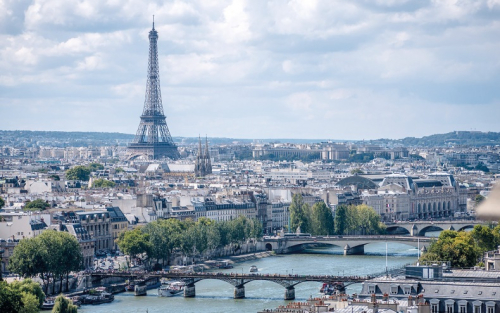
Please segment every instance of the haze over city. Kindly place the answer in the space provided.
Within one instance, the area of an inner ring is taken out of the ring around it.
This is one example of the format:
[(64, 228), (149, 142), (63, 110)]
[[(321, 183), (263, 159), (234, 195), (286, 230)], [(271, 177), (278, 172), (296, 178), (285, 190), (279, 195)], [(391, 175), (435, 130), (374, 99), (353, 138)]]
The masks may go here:
[(163, 104), (172, 136), (196, 136), (200, 133), (215, 137), (254, 138), (307, 138), (362, 139), (416, 137), (456, 130), (500, 131), (498, 120), (500, 113), (499, 73), (500, 1), (280, 1), (100, 1), (32, 0), (0, 0), (0, 113), (3, 129), (122, 132), (135, 134), (144, 102), (148, 54), (148, 35), (154, 15), (159, 38), (158, 45)]

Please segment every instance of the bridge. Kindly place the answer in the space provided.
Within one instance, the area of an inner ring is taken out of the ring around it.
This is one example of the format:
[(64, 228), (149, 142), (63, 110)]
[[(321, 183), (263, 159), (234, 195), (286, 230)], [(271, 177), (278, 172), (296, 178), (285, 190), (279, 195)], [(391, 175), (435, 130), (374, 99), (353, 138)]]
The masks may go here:
[[(291, 300), (295, 299), (295, 286), (304, 282), (316, 282), (325, 283), (338, 282), (351, 284), (360, 282), (387, 274), (389, 272), (384, 272), (372, 275), (364, 276), (344, 276), (322, 275), (309, 275), (289, 274), (285, 275), (281, 274), (261, 274), (253, 273), (249, 274), (237, 273), (214, 273), (210, 272), (200, 273), (182, 273), (162, 271), (154, 272), (130, 272), (122, 271), (104, 272), (97, 271), (84, 274), (88, 277), (91, 277), (93, 283), (98, 282), (106, 278), (115, 278), (119, 277), (129, 279), (155, 279), (165, 278), (185, 282), (183, 297), (195, 297), (195, 283), (208, 279), (224, 281), (234, 286), (234, 299), (245, 298), (245, 285), (253, 281), (270, 281), (285, 287), (285, 291), (284, 300)], [(402, 269), (396, 269), (392, 271), (399, 271)]]
[(418, 248), (426, 249), (429, 245), (432, 239), (432, 238), (420, 236), (405, 236), (383, 235), (377, 235), (373, 236), (369, 235), (337, 236), (299, 236), (271, 237), (264, 237), (263, 242), (264, 248), (269, 251), (274, 251), (277, 253), (288, 253), (300, 251), (306, 248), (323, 246), (327, 245), (344, 247), (344, 255), (360, 255), (364, 254), (364, 246), (371, 243), (382, 242), (390, 242), (401, 243)]
[(451, 220), (447, 221), (441, 220), (435, 221), (422, 221), (404, 222), (386, 223), (387, 229), (386, 228), (387, 233), (392, 234), (399, 234), (403, 235), (405, 234), (413, 236), (425, 236), (425, 232), (433, 231), (452, 230), (461, 231), (467, 229), (472, 228), (476, 225), (480, 225), (486, 223), (482, 221), (470, 220)]

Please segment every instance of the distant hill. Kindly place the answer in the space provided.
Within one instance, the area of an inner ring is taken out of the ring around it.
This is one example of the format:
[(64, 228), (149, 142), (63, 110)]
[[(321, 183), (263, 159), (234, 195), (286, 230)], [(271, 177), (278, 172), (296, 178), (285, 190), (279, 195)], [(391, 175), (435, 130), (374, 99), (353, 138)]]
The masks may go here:
[(377, 144), (395, 144), (410, 147), (430, 147), (461, 146), (475, 146), (500, 145), (500, 133), (498, 132), (461, 131), (452, 132), (443, 134), (437, 134), (421, 137), (423, 138), (408, 137), (401, 139), (393, 140), (395, 139), (379, 139), (370, 141), (370, 143)]
[[(57, 146), (86, 146), (91, 145), (98, 146), (119, 144), (124, 146), (135, 138), (133, 134), (99, 132), (74, 132), (52, 131), (0, 130), (0, 145), (6, 145), (22, 141), (37, 142), (45, 144), (49, 143), (53, 143)], [(382, 139), (363, 141), (365, 143), (380, 145), (400, 145), (410, 147), (436, 147), (455, 146), (459, 145), (464, 146), (475, 146), (500, 145), (500, 133), (496, 132), (460, 131), (450, 132), (450, 133), (425, 136), (421, 138), (409, 137), (401, 139)], [(231, 144), (235, 143), (244, 144), (248, 144), (256, 142), (263, 143), (275, 142), (300, 144), (307, 143), (316, 143), (330, 141), (326, 139), (243, 139), (219, 137), (208, 137), (210, 144)], [(175, 142), (183, 144), (194, 144), (198, 142), (198, 137), (172, 137)], [(336, 142), (342, 142), (346, 140), (329, 140)], [(354, 141), (358, 144), (362, 141)]]

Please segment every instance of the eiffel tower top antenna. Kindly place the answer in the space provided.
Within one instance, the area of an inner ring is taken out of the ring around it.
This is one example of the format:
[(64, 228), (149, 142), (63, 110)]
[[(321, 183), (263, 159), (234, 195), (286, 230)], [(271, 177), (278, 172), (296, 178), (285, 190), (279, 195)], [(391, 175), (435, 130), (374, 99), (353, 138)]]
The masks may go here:
[(152, 28), (154, 31), (154, 14), (153, 17), (153, 24)]

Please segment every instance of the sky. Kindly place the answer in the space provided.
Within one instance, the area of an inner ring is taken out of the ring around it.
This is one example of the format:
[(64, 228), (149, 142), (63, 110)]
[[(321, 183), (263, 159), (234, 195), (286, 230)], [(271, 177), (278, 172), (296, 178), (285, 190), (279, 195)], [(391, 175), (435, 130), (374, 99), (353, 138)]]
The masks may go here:
[(0, 0), (0, 130), (23, 130), (93, 131), (135, 133), (139, 124), (145, 96), (149, 42), (148, 35), (154, 14), (159, 37), (158, 44), (162, 98), (168, 126), (173, 136), (199, 136), (241, 138), (366, 139), (416, 137), (459, 130), (500, 131), (500, 0), (261, 0), (188, 0), (158, 1), (134, 0)]

